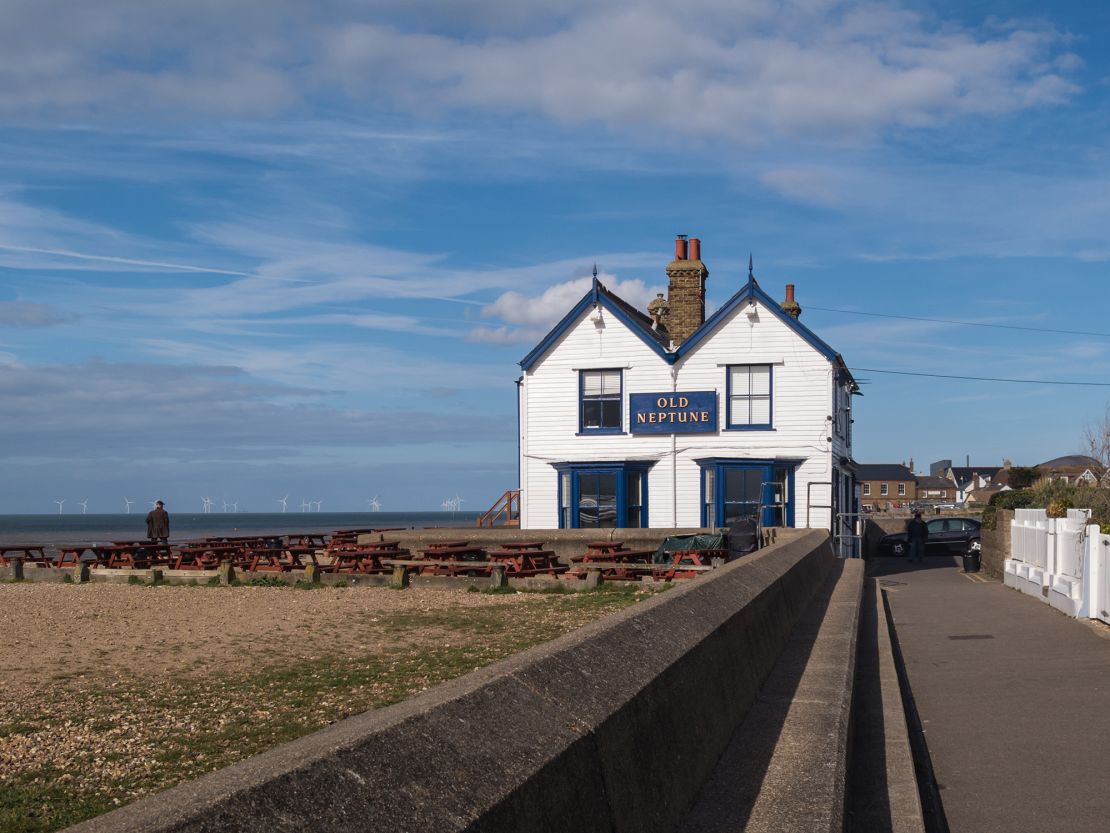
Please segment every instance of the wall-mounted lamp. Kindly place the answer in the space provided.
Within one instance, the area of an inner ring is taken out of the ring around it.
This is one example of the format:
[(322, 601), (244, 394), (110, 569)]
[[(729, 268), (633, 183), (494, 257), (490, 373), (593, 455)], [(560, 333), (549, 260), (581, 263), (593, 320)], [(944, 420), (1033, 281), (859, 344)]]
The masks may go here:
[(605, 326), (602, 309), (600, 305), (595, 305), (594, 309), (590, 316), (590, 319), (594, 326), (599, 329)]
[(751, 319), (757, 318), (758, 309), (754, 299), (748, 301), (749, 302), (745, 310), (746, 315)]

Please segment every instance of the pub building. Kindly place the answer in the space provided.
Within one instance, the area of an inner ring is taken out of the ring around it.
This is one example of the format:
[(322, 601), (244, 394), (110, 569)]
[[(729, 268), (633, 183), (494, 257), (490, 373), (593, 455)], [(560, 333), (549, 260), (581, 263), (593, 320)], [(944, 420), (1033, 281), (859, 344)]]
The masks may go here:
[(801, 310), (788, 283), (784, 302), (776, 302), (758, 283), (751, 269), (740, 290), (706, 320), (705, 287), (709, 272), (701, 257), (700, 240), (680, 235), (675, 242), (675, 259), (666, 266), (669, 288), (640, 311), (594, 279), (591, 289), (520, 363), (524, 374), (518, 379), (520, 500), (520, 526), (527, 529), (619, 527), (684, 528), (729, 526), (733, 522), (755, 520), (761, 525), (844, 530), (857, 504), (852, 447), (852, 397), (859, 389), (840, 355), (800, 321)]

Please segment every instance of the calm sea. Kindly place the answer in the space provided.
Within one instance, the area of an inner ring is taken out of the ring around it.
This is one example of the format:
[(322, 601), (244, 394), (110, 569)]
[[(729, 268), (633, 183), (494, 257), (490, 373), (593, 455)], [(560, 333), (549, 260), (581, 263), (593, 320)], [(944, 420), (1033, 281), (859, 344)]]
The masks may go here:
[[(325, 513), (321, 512), (257, 513), (171, 513), (171, 542), (212, 536), (299, 533), (326, 533), (341, 529), (453, 527), (474, 526), (479, 512), (383, 512)], [(132, 540), (146, 538), (145, 511), (130, 514), (88, 515), (72, 514), (0, 515), (0, 543), (36, 543), (50, 546), (63, 543), (102, 543), (115, 540)]]

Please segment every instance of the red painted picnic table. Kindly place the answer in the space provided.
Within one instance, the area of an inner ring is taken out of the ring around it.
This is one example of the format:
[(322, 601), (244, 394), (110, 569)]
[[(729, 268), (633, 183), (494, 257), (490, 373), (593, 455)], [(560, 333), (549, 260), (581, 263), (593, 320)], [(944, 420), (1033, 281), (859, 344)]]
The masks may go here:
[[(96, 552), (96, 545), (80, 543), (57, 544), (58, 557), (54, 565), (58, 567), (70, 567), (79, 566), (83, 560), (92, 562), (93, 566), (101, 566), (101, 559)], [(88, 559), (81, 559), (85, 553), (90, 553), (92, 557)]]
[(341, 548), (331, 551), (333, 561), (328, 570), (338, 573), (389, 573), (392, 567), (382, 564), (383, 559), (403, 558), (410, 555), (410, 550), (399, 547), (399, 541), (380, 541), (362, 545)]
[[(641, 565), (650, 564), (655, 553), (655, 550), (633, 550), (625, 549), (621, 541), (588, 542), (586, 553), (570, 558), (573, 563), (571, 574), (583, 579), (587, 571), (584, 565), (594, 563)], [(626, 570), (618, 565), (601, 570), (602, 578), (609, 580), (638, 580), (642, 571)]]
[(567, 571), (570, 567), (559, 564), (556, 554), (552, 551), (543, 549), (544, 542), (504, 543), (502, 550), (489, 553), (490, 560), (505, 564), (507, 577), (524, 577), (540, 575), (556, 576)]
[(148, 541), (123, 543), (115, 542), (109, 545), (94, 545), (89, 548), (96, 558), (98, 563), (109, 568), (146, 569), (153, 566), (170, 564), (171, 550), (169, 545)]
[(466, 540), (456, 542), (438, 542), (421, 551), (424, 558), (434, 562), (419, 568), (422, 575), (447, 575), (451, 576), (464, 575), (473, 576), (490, 575), (492, 564), (485, 549), (479, 546), (471, 546)]
[(53, 563), (47, 559), (43, 545), (35, 544), (0, 544), (0, 565), (6, 566), (13, 560), (19, 560), (25, 563), (36, 563), (49, 566)]

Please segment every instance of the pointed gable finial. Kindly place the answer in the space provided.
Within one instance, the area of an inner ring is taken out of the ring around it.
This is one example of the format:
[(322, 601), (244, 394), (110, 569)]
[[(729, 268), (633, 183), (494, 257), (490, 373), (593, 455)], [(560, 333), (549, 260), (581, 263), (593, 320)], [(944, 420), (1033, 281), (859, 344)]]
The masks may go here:
[(753, 261), (753, 256), (751, 252), (749, 254), (749, 280), (754, 280)]
[(598, 270), (596, 262), (595, 262), (593, 266), (592, 274), (594, 279), (596, 280), (598, 275)]

